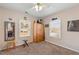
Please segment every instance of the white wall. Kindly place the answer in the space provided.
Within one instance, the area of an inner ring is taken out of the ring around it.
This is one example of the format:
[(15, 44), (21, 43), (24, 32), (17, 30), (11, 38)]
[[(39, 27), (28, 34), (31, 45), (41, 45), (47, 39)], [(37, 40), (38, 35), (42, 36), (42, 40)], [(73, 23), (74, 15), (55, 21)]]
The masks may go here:
[(49, 37), (49, 29), (47, 28), (45, 28), (45, 37), (46, 41), (50, 42), (57, 45), (62, 46), (69, 49), (76, 51), (78, 51), (79, 53), (79, 32), (71, 32), (67, 31), (67, 21), (70, 20), (79, 20), (79, 6), (76, 6), (70, 9), (58, 12), (55, 14), (50, 15), (44, 18), (44, 22), (47, 23), (54, 17), (57, 17), (63, 22), (61, 23), (62, 27), (61, 34), (62, 32), (62, 38), (60, 39), (53, 38)]
[[(22, 20), (25, 15), (25, 14), (17, 11), (11, 10), (4, 8), (0, 8), (0, 50), (5, 48), (6, 42), (4, 40), (4, 21), (8, 21), (8, 18), (12, 18), (15, 23), (15, 36), (16, 42), (16, 46), (19, 45), (21, 45), (23, 43), (22, 39), (27, 39), (29, 41), (27, 42), (32, 42), (32, 32), (33, 32), (31, 28), (31, 36), (30, 37), (20, 38), (19, 35), (19, 20)], [(27, 15), (26, 14), (27, 19), (31, 21), (31, 22), (36, 19), (31, 16)]]

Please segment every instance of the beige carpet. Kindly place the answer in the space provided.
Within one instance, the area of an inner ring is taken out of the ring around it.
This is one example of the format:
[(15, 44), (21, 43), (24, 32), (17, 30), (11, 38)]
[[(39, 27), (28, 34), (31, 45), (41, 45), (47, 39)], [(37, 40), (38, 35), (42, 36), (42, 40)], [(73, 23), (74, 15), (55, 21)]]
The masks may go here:
[(75, 55), (79, 54), (79, 53), (66, 49), (55, 45), (44, 41), (45, 42), (35, 43), (30, 43), (28, 48), (27, 45), (24, 49), (23, 46), (18, 47), (15, 49), (11, 49), (11, 50), (7, 52), (8, 51), (2, 51), (0, 54), (3, 55)]

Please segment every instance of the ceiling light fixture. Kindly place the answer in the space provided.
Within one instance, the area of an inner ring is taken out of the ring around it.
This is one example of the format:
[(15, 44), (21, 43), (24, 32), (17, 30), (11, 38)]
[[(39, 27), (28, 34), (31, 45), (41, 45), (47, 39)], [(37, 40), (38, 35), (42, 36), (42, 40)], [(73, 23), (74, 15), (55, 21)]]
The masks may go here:
[(40, 11), (44, 8), (43, 7), (41, 3), (37, 3), (34, 8), (37, 10), (35, 11)]

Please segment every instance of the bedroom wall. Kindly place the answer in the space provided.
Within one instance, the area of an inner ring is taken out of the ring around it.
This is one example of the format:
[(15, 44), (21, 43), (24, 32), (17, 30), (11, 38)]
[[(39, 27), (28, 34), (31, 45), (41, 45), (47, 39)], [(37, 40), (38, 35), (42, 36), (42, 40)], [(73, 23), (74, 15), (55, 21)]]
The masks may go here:
[(62, 25), (61, 30), (62, 38), (61, 39), (57, 39), (52, 37), (49, 37), (49, 28), (45, 28), (45, 37), (46, 41), (47, 41), (54, 44), (67, 48), (75, 51), (79, 52), (79, 32), (75, 32), (71, 31), (73, 32), (67, 31), (67, 21), (70, 20), (79, 20), (79, 5), (77, 6), (76, 6), (72, 8), (64, 10), (61, 11), (54, 14), (52, 14), (48, 16), (47, 15), (44, 19), (45, 24), (48, 24), (50, 20), (54, 17), (55, 17), (59, 18), (62, 22), (61, 23), (61, 27)]
[[(10, 10), (5, 8), (0, 8), (0, 51), (1, 49), (4, 49), (7, 42), (4, 41), (4, 21), (8, 21), (8, 18), (12, 18), (13, 20), (11, 20), (15, 22), (15, 39), (16, 39), (16, 46), (19, 45), (23, 44), (23, 41), (22, 41), (23, 39), (27, 39), (28, 40), (28, 42), (32, 42), (32, 39), (34, 39), (32, 38), (32, 33), (33, 32), (32, 29), (31, 29), (31, 36), (28, 37), (23, 37), (23, 38), (19, 37), (19, 20), (22, 20), (25, 15), (25, 13), (22, 13), (18, 11)], [(33, 17), (28, 15), (26, 15), (27, 19), (30, 20), (31, 22), (36, 19)], [(32, 28), (32, 27), (31, 28)]]

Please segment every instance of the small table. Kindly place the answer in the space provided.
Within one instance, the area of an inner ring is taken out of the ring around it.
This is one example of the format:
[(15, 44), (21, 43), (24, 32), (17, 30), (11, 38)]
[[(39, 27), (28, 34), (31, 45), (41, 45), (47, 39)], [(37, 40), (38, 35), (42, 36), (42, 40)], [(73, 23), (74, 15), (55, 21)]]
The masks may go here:
[(26, 44), (29, 48), (29, 46), (27, 42), (29, 40), (23, 40), (24, 42), (23, 46), (26, 47)]

